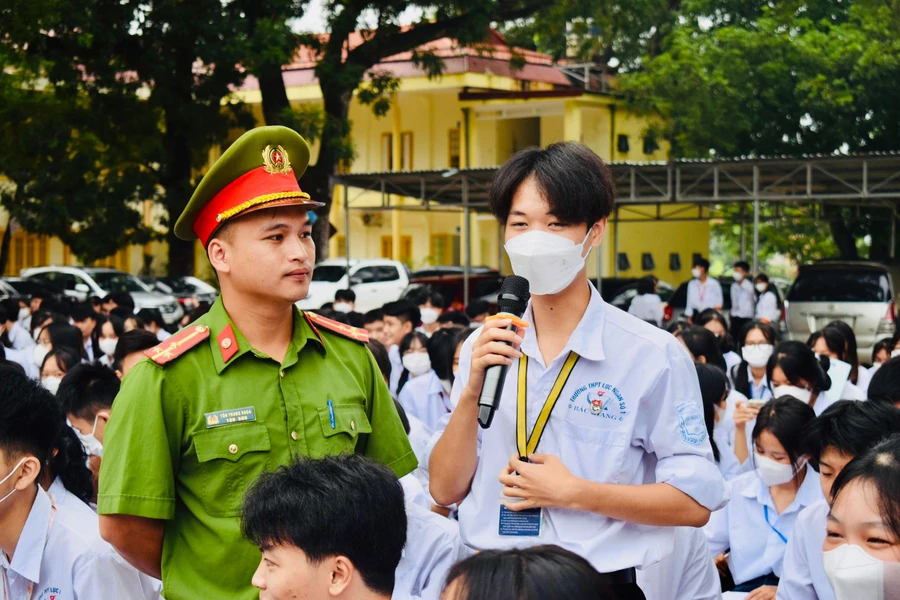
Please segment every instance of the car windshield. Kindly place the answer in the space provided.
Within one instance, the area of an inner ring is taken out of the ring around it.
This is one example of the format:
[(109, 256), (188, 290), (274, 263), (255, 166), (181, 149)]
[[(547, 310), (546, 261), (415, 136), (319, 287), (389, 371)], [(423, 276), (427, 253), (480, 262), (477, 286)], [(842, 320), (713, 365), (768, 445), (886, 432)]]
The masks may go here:
[(156, 283), (161, 284), (170, 289), (170, 292), (181, 293), (188, 293), (190, 294), (200, 292), (199, 288), (188, 280), (177, 278), (167, 278)]
[(346, 266), (328, 265), (314, 267), (312, 281), (316, 281), (334, 283), (339, 282), (346, 273)]
[(890, 287), (888, 278), (884, 272), (872, 270), (803, 269), (788, 294), (787, 300), (797, 302), (887, 302), (890, 298)]
[(149, 290), (135, 277), (126, 273), (112, 271), (110, 272), (95, 272), (90, 274), (94, 281), (106, 292), (146, 292)]

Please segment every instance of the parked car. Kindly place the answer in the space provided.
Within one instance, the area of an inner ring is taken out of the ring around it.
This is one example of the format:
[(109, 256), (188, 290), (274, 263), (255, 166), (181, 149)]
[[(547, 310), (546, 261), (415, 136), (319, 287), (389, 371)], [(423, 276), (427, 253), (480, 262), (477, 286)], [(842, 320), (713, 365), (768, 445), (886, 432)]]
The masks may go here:
[(216, 288), (202, 280), (192, 276), (183, 277), (164, 277), (143, 281), (156, 291), (174, 296), (182, 306), (185, 312), (189, 313), (195, 309), (202, 303), (211, 304), (215, 302), (219, 294)]
[[(428, 287), (440, 293), (448, 304), (448, 310), (463, 311), (466, 304), (464, 296), (464, 275), (460, 274), (450, 273), (426, 276), (413, 276), (408, 287), (404, 290), (402, 297), (407, 298), (423, 288)], [(492, 307), (496, 307), (499, 291), (504, 277), (497, 270), (486, 268), (474, 268), (470, 271), (469, 280), (469, 298), (473, 300), (478, 299), (487, 301)]]
[[(637, 289), (638, 285), (636, 280), (635, 282), (626, 284), (620, 287), (616, 294), (609, 302), (609, 303), (618, 308), (627, 312), (633, 300), (637, 295)], [(657, 293), (665, 306), (668, 302), (675, 292), (675, 288), (670, 284), (664, 281), (660, 280), (657, 287)]]
[(314, 310), (334, 301), (336, 290), (351, 288), (356, 294), (356, 310), (361, 313), (378, 308), (389, 302), (398, 300), (409, 283), (410, 275), (409, 269), (402, 262), (384, 259), (350, 260), (349, 275), (346, 259), (338, 258), (324, 260), (315, 266), (307, 298), (298, 302), (297, 306), (304, 310)]
[[(672, 322), (682, 318), (686, 307), (688, 281), (681, 284), (676, 290), (669, 300), (664, 312), (664, 320), (663, 325), (666, 326)], [(732, 276), (716, 278), (722, 286), (724, 305), (721, 310), (725, 316), (729, 316), (728, 312), (731, 307), (731, 300), (730, 296), (731, 286), (734, 281)], [(771, 288), (776, 294), (778, 301), (778, 305), (782, 310), (782, 315), (777, 324), (774, 324), (780, 335), (784, 334), (786, 330), (784, 318), (784, 298), (782, 293), (777, 285), (772, 285)]]
[(71, 299), (55, 287), (37, 280), (30, 279), (19, 277), (8, 277), (0, 280), (0, 299), (13, 298), (23, 298), (27, 299), (36, 294), (41, 294), (51, 299), (56, 302), (71, 302)]
[(105, 268), (50, 266), (22, 270), (21, 275), (26, 278), (43, 282), (60, 290), (68, 297), (77, 301), (85, 301), (91, 296), (103, 297), (113, 292), (128, 292), (135, 301), (135, 312), (144, 309), (159, 309), (166, 324), (171, 325), (178, 322), (184, 314), (182, 307), (174, 296), (153, 291), (136, 277), (130, 274), (113, 269)]
[(800, 267), (796, 278), (788, 293), (785, 306), (789, 339), (805, 342), (809, 335), (835, 320), (845, 321), (855, 331), (858, 347), (858, 355), (861, 361), (869, 362), (874, 344), (882, 338), (893, 336), (895, 329), (895, 307), (893, 282), (897, 275), (896, 268), (873, 262), (845, 261), (824, 261)]

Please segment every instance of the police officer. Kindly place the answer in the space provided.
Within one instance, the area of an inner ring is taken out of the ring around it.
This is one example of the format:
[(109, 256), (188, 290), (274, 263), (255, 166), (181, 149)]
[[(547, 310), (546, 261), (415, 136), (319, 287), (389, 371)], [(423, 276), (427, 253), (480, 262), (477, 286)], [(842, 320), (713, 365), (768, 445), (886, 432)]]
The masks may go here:
[(102, 535), (130, 562), (148, 574), (162, 578), (165, 598), (257, 598), (251, 579), (261, 557), (258, 549), (241, 538), (239, 514), (245, 491), (256, 477), (299, 456), (319, 457), (354, 452), (375, 458), (403, 477), (415, 468), (417, 463), (383, 378), (366, 346), (367, 332), (295, 310), (294, 303), (307, 295), (316, 255), (308, 211), (322, 205), (301, 191), (297, 181), (309, 162), (309, 146), (296, 132), (283, 127), (260, 127), (243, 134), (206, 173), (175, 226), (175, 234), (186, 240), (200, 239), (219, 280), (222, 294), (208, 313), (159, 346), (146, 351), (147, 358), (131, 369), (115, 401), (106, 433), (98, 503)]

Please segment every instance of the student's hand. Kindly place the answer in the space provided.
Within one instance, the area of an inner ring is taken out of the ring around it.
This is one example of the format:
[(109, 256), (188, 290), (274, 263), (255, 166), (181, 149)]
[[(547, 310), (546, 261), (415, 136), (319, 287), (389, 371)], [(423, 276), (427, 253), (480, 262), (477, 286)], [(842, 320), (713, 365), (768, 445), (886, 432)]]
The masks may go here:
[(508, 465), (500, 472), (499, 481), (504, 485), (503, 494), (509, 498), (522, 499), (513, 501), (503, 500), (503, 504), (508, 508), (515, 511), (539, 507), (549, 508), (554, 507), (568, 508), (577, 496), (578, 478), (571, 474), (558, 457), (546, 454), (534, 454), (528, 457), (530, 463), (522, 462), (517, 455), (512, 455)]
[(745, 600), (775, 600), (777, 588), (776, 586), (761, 586), (748, 594)]
[(723, 553), (722, 553), (715, 557), (714, 562), (717, 569), (721, 577), (727, 577), (729, 572), (728, 563), (728, 557)]
[[(523, 331), (520, 329), (516, 331), (509, 331), (505, 329), (513, 322), (509, 319), (494, 318), (486, 321), (478, 338), (473, 342), (472, 349), (471, 364), (467, 388), (472, 393), (468, 394), (477, 400), (483, 386), (485, 370), (490, 366), (499, 365), (511, 365), (514, 360), (518, 359), (521, 355), (518, 349), (521, 345)], [(502, 342), (508, 342), (511, 346)]]
[(737, 402), (733, 417), (735, 427), (741, 430), (744, 430), (748, 422), (756, 418), (759, 412), (759, 409), (747, 406), (745, 401), (742, 400)]

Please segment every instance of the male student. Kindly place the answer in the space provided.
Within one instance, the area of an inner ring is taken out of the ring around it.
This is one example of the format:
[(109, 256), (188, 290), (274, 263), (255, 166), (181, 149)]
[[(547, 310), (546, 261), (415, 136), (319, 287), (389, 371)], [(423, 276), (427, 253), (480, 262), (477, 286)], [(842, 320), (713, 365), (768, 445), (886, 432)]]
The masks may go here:
[[(705, 427), (699, 387), (690, 355), (673, 336), (605, 303), (587, 278), (586, 259), (591, 249), (601, 244), (616, 196), (610, 171), (595, 153), (579, 143), (557, 143), (545, 149), (526, 149), (513, 156), (495, 175), (489, 196), (490, 209), (506, 230), (506, 250), (515, 273), (529, 280), (531, 300), (523, 318), (529, 327), (509, 332), (510, 319), (491, 319), (462, 346), (455, 389), (456, 411), (444, 419), (431, 443), (430, 488), (434, 500), (444, 506), (459, 502), (459, 522), (464, 543), (478, 550), (519, 547), (523, 545), (557, 544), (584, 557), (603, 573), (621, 598), (644, 598), (635, 581), (635, 568), (648, 566), (673, 552), (674, 526), (702, 526), (726, 500), (725, 484), (713, 461)], [(499, 406), (490, 429), (479, 429), (477, 401), (488, 366), (509, 365)]]
[(472, 323), (482, 324), (490, 314), (490, 306), (485, 300), (472, 300), (465, 308), (465, 313)]
[(804, 509), (798, 516), (788, 541), (783, 564), (783, 573), (777, 588), (776, 596), (777, 600), (834, 600), (834, 594), (823, 567), (822, 550), (826, 537), (826, 529), (833, 482), (846, 465), (856, 456), (864, 452), (886, 437), (900, 432), (900, 410), (887, 403), (845, 400), (834, 403), (815, 419), (806, 435), (805, 445), (810, 464), (818, 470), (824, 499)]
[(438, 292), (430, 288), (425, 288), (423, 292), (419, 295), (418, 303), (420, 318), (422, 325), (415, 329), (430, 338), (441, 327), (438, 320), (446, 306), (444, 297)]
[(390, 386), (390, 391), (396, 395), (400, 378), (403, 371), (402, 358), (399, 352), (399, 345), (405, 336), (414, 331), (420, 320), (420, 312), (417, 306), (405, 300), (386, 303), (382, 308), (384, 322), (383, 333), (384, 344), (388, 349), (392, 367)]
[(738, 261), (733, 265), (734, 281), (731, 286), (730, 296), (731, 300), (730, 318), (731, 334), (734, 340), (741, 340), (744, 327), (754, 318), (756, 307), (756, 296), (753, 281), (749, 276), (750, 266), (746, 261)]
[(124, 333), (118, 340), (113, 357), (112, 367), (120, 381), (135, 366), (146, 357), (144, 353), (158, 345), (158, 336), (147, 330), (136, 329)]
[(67, 418), (75, 430), (80, 433), (80, 437), (89, 453), (94, 456), (102, 456), (102, 448), (104, 433), (109, 422), (112, 405), (120, 387), (120, 380), (110, 369), (98, 364), (78, 364), (63, 379), (57, 393), (57, 398)]
[(374, 309), (363, 314), (363, 327), (368, 333), (370, 338), (386, 346), (386, 342), (384, 336), (384, 316), (381, 309)]
[(687, 295), (687, 302), (684, 315), (689, 318), (709, 308), (713, 308), (721, 311), (724, 303), (721, 285), (715, 278), (710, 278), (708, 272), (710, 265), (709, 261), (702, 257), (696, 257), (691, 273), (693, 278), (688, 284)]

